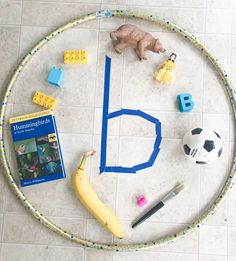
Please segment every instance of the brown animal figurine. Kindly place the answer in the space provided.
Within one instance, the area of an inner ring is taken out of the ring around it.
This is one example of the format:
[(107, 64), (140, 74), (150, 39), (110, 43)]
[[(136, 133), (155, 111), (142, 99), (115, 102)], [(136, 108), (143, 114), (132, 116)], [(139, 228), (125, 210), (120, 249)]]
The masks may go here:
[(129, 24), (125, 24), (121, 26), (117, 29), (117, 30), (110, 33), (110, 36), (112, 40), (116, 41), (115, 46), (115, 51), (120, 54), (123, 52), (126, 47), (129, 47), (134, 48), (137, 55), (140, 60), (144, 60), (148, 59), (145, 56), (145, 51), (148, 50), (157, 53), (161, 52), (165, 52), (165, 50), (160, 42), (158, 38), (156, 39), (149, 33), (142, 31), (141, 29), (134, 25)]

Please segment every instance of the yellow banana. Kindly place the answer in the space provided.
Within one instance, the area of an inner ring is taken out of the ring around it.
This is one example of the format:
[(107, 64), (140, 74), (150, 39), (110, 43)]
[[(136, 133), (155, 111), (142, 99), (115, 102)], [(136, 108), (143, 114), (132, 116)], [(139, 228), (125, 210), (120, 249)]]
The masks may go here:
[(72, 177), (74, 189), (78, 198), (79, 198), (81, 202), (94, 217), (110, 232), (115, 236), (119, 238), (123, 238), (124, 234), (123, 229), (120, 222), (113, 212), (108, 208), (105, 205), (98, 197), (96, 193), (88, 181), (87, 176), (85, 172), (84, 167), (86, 161), (89, 156), (94, 155), (95, 151), (84, 153), (82, 160), (78, 169), (74, 173)]

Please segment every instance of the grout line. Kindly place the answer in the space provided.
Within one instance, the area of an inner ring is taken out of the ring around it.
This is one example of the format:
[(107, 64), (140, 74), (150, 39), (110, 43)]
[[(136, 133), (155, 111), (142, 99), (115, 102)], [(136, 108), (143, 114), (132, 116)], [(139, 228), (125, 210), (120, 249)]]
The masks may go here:
[[(23, 8), (23, 3), (22, 1), (24, 0), (21, 0), (21, 10), (20, 25), (16, 26), (20, 28), (19, 33), (18, 46), (17, 59), (17, 65), (19, 64), (20, 56), (20, 50), (21, 44), (20, 46), (21, 41), (22, 29), (22, 24)], [(15, 88), (13, 90), (11, 96), (12, 94), (12, 102), (13, 100), (12, 107), (12, 112), (14, 115), (14, 108), (16, 104), (16, 94), (17, 86), (15, 86)]]
[(23, 0), (24, 3), (29, 3), (37, 5), (40, 4), (56, 4), (54, 3), (61, 5), (67, 5), (71, 4), (82, 5), (92, 6), (97, 5), (95, 6), (100, 6), (101, 9), (101, 1), (100, 3), (94, 2), (90, 1), (92, 2), (85, 2), (79, 1), (79, 2), (77, 1), (73, 2), (75, 1), (70, 2), (58, 1), (54, 0), (56, 1), (51, 0), (47, 1), (40, 0), (40, 1), (27, 0)]
[[(1, 238), (1, 241), (3, 241), (4, 230), (5, 218), (5, 213), (4, 209), (5, 209), (7, 197), (6, 199), (6, 193), (4, 193), (3, 198), (3, 210), (2, 223), (1, 228), (2, 226), (1, 236), (0, 234)], [(18, 49), (16, 54), (17, 58), (17, 62), (18, 62), (20, 53), (20, 48), (21, 32), (22, 15), (23, 10), (22, 9), (22, 0), (20, 1), (21, 3), (21, 14), (20, 25), (18, 26), (20, 30), (19, 31), (18, 46), (17, 50)], [(16, 94), (15, 90), (17, 89), (15, 89), (12, 94), (12, 99), (14, 103), (15, 101)], [(14, 111), (14, 106), (15, 106), (13, 102), (12, 109), (12, 114)], [(0, 253), (0, 258), (1, 256), (1, 251)], [(14, 70), (14, 66), (13, 64), (13, 68)], [(4, 188), (3, 188), (4, 190), (6, 189)]]
[(16, 24), (8, 24), (0, 23), (0, 27), (14, 27), (12, 28), (16, 27), (17, 27), (17, 28), (21, 26), (22, 25)]
[[(229, 196), (227, 198), (227, 261), (229, 260), (229, 214), (230, 214), (229, 210), (230, 200)], [(231, 28), (231, 35), (230, 44), (229, 57), (229, 61), (230, 75), (232, 72), (231, 68), (232, 68), (231, 64), (232, 50), (232, 38), (233, 22), (233, 15), (232, 13)], [(229, 121), (228, 125), (229, 129), (229, 140), (231, 140), (231, 116), (229, 116)], [(231, 167), (231, 162), (229, 158), (227, 166), (228, 164), (229, 172)], [(231, 144), (229, 144), (229, 149), (231, 152)]]
[(87, 259), (87, 248), (83, 247), (83, 260), (86, 261)]
[[(123, 108), (123, 90), (124, 84), (125, 66), (125, 51), (124, 54), (122, 57), (122, 67), (123, 67), (121, 83), (120, 92), (120, 107)], [(121, 116), (119, 119), (119, 133), (118, 140), (119, 138), (118, 147), (118, 160), (117, 164), (120, 165), (121, 143), (121, 126), (122, 122), (121, 121)], [(116, 188), (116, 192), (115, 205), (116, 206), (115, 209), (116, 215), (117, 213), (118, 208), (117, 204), (118, 200), (118, 196), (119, 178), (119, 173), (117, 176)], [(124, 23), (126, 22), (126, 18), (124, 18)], [(113, 243), (114, 241), (114, 236), (113, 238)], [(127, 8), (127, 5), (124, 7)]]
[[(110, 6), (116, 6), (125, 5), (128, 7), (133, 7), (131, 6), (138, 7), (143, 7), (158, 8), (162, 8), (169, 9), (170, 7), (169, 6), (159, 5), (148, 5), (148, 6), (145, 4), (134, 4), (130, 3), (130, 5), (128, 0), (126, 4), (122, 3), (123, 4), (111, 3), (104, 3), (103, 0), (100, 0), (102, 1), (100, 3), (91, 1), (92, 2), (87, 2), (79, 1), (81, 2), (71, 0), (71, 1), (66, 2), (53, 0), (48, 1), (46, 0), (35, 1), (29, 0), (22, 0), (25, 2), (32, 2), (37, 4), (39, 3), (43, 4), (46, 3), (53, 4), (57, 3), (62, 4), (89, 4), (87, 5), (94, 4), (100, 4), (102, 3), (104, 5), (106, 4)], [(172, 6), (171, 8), (175, 9), (202, 9), (205, 7), (203, 6)], [(213, 7), (210, 9), (223, 10), (229, 10), (232, 8), (222, 7)], [(14, 0), (17, 2), (20, 0)]]
[[(3, 242), (3, 244), (8, 245), (19, 245), (17, 246), (24, 245), (39, 246), (43, 247), (42, 246), (48, 247), (46, 246), (58, 248), (64, 247), (63, 248), (71, 249), (78, 248), (78, 245), (84, 252), (87, 249), (91, 249), (93, 248), (83, 247), (77, 244), (73, 245), (54, 244), (48, 244), (37, 242), (20, 242), (20, 243), (12, 241), (7, 241), (9, 242)], [(186, 253), (182, 252), (174, 252), (162, 251), (160, 252), (164, 252), (172, 254), (176, 253), (185, 254), (195, 254), (197, 253), (190, 252)], [(157, 253), (157, 251), (149, 250), (147, 251), (149, 252), (145, 251), (139, 251), (145, 253)]]
[[(155, 138), (157, 136), (146, 136), (146, 137), (134, 135), (122, 135), (121, 138), (138, 139), (147, 140), (151, 140)], [(65, 132), (59, 131), (59, 134), (68, 135), (85, 135), (90, 136), (90, 135), (95, 136), (99, 136), (102, 134), (97, 134), (97, 133), (93, 135), (94, 134), (89, 133), (73, 132)], [(174, 137), (162, 136), (162, 140), (169, 141), (181, 141), (182, 139), (182, 137)], [(120, 137), (116, 134), (112, 135), (107, 136), (109, 137)], [(223, 142), (226, 143), (235, 143), (229, 140), (227, 140)]]
[(81, 251), (82, 250), (83, 251), (82, 254), (83, 258), (82, 256), (82, 260), (86, 261), (86, 250), (85, 252), (86, 248), (82, 247)]
[[(175, 110), (170, 110), (154, 109), (139, 107), (135, 107), (131, 109), (138, 109), (142, 110), (146, 112), (152, 112), (157, 114), (160, 113), (169, 113), (181, 115), (187, 115)], [(95, 107), (93, 106), (77, 105), (73, 105), (65, 106), (59, 105), (58, 108), (63, 108), (86, 109), (92, 109)], [(221, 112), (223, 113), (216, 111), (218, 112), (205, 112), (205, 114), (210, 115), (233, 115), (233, 112)], [(14, 102), (13, 106), (14, 105), (29, 106), (34, 106), (34, 104), (30, 104), (24, 103)], [(193, 112), (188, 112), (188, 115), (197, 115), (202, 114), (202, 111), (197, 111)], [(111, 110), (115, 110), (120, 109), (120, 107), (110, 107)], [(102, 109), (102, 106), (95, 106), (96, 109)], [(9, 104), (11, 104), (10, 102)]]
[[(96, 69), (96, 73), (95, 71), (96, 76), (94, 90), (94, 95), (93, 99), (94, 105), (97, 103), (96, 102), (97, 90), (98, 76), (98, 72), (99, 58), (100, 43), (99, 45), (100, 38), (100, 35), (98, 31), (97, 40), (97, 56)], [(92, 139), (92, 146), (94, 147), (95, 128), (96, 115), (95, 117), (96, 106), (95, 105), (93, 109), (93, 123), (92, 130), (93, 128)], [(90, 174), (91, 177), (91, 173), (94, 159), (91, 159)], [(99, 23), (100, 25), (100, 20)]]
[[(5, 221), (5, 217), (6, 213), (4, 213), (2, 219), (2, 229), (1, 233), (2, 231), (1, 236), (1, 242), (3, 243), (4, 242), (3, 239), (4, 233)], [(1, 254), (1, 253), (0, 252), (0, 254)]]
[[(66, 1), (51, 0), (47, 1), (49, 0), (40, 0), (36, 1), (30, 0), (22, 0), (27, 3), (42, 4), (64, 4), (64, 5), (68, 4), (72, 4), (87, 5), (100, 5), (100, 9), (101, 7), (102, 0), (99, 1), (101, 2), (92, 2), (94, 1), (89, 2), (85, 1), (86, 2), (80, 1), (76, 1), (70, 0), (72, 1), (68, 1), (64, 2)], [(117, 5), (115, 4), (108, 4), (111, 5)]]
[(4, 213), (3, 211), (0, 215), (1, 219), (2, 217), (2, 222), (0, 224), (1, 235), (0, 236), (0, 245), (3, 240), (3, 225), (4, 217)]
[[(30, 0), (25, 0), (23, 1), (27, 3), (40, 4), (56, 4), (54, 3), (65, 5), (69, 4), (90, 5), (100, 5), (100, 9), (101, 8), (101, 4), (106, 5), (117, 7), (118, 6), (126, 6), (130, 8), (134, 7), (135, 8), (139, 7), (144, 8), (161, 8), (170, 10), (170, 6), (154, 5), (148, 5), (148, 6), (145, 4), (127, 4), (121, 3), (123, 4), (111, 3), (105, 3), (102, 1), (99, 3), (91, 1), (92, 2), (78, 2), (74, 1), (62, 2), (64, 1), (59, 2), (55, 0), (43, 1), (45, 0), (37, 1), (37, 2)], [(174, 9), (202, 9), (205, 7), (201, 6), (172, 6), (171, 8)], [(215, 9), (219, 9), (221, 10), (223, 8), (213, 8)], [(226, 7), (225, 9), (227, 9)]]
[[(218, 257), (218, 256), (221, 257), (227, 257), (227, 255), (219, 254), (215, 255), (217, 254), (207, 253), (203, 253), (199, 255), (203, 256), (207, 256)], [(213, 259), (212, 258), (212, 260), (213, 260)]]
[[(167, 222), (150, 220), (146, 223), (155, 225), (172, 226), (177, 226), (175, 225), (182, 226), (188, 226), (192, 224), (192, 222)], [(95, 218), (91, 217), (79, 217), (63, 216), (53, 215), (44, 216), (47, 218), (54, 218), (72, 220), (85, 221), (85, 219), (88, 220), (96, 220)], [(31, 217), (32, 215), (27, 213), (27, 211), (25, 214), (18, 212), (6, 212), (4, 213), (8, 216), (17, 216), (22, 217), (29, 216)], [(226, 225), (218, 224), (204, 224), (204, 227), (226, 227)], [(127, 218), (120, 218), (121, 221), (125, 223), (129, 223), (133, 221), (133, 219)], [(236, 225), (229, 225), (230, 228), (236, 228)]]
[[(22, 30), (22, 25), (23, 9), (23, 0), (21, 0), (21, 11), (20, 26), (19, 25), (20, 30), (19, 37), (18, 52), (17, 57), (18, 55), (17, 60), (17, 64), (19, 64), (20, 60), (20, 54), (21, 46)], [(13, 94), (13, 102), (14, 102), (13, 106), (13, 110), (14, 112), (14, 108), (16, 99), (17, 85), (14, 89)]]
[[(202, 115), (201, 113), (202, 121), (202, 127), (203, 125), (204, 114), (205, 108), (205, 72), (206, 68), (205, 63), (202, 63)], [(201, 201), (202, 183), (202, 169), (200, 165), (199, 168), (199, 195), (198, 199), (199, 201), (198, 210), (199, 218), (201, 215)], [(206, 23), (208, 6), (207, 4), (207, 0), (205, 0), (204, 21), (204, 28), (203, 43), (205, 46), (206, 38)], [(198, 231), (198, 261), (200, 260), (200, 239), (201, 227)], [(203, 54), (201, 54), (202, 59), (204, 59)]]
[[(170, 6), (162, 6), (154, 5), (138, 4), (128, 4), (127, 7), (138, 7), (155, 8), (159, 8), (168, 9), (169, 11), (170, 7)], [(203, 9), (207, 6), (204, 5), (202, 6), (171, 6), (171, 10), (172, 9)], [(219, 10), (231, 10), (231, 8), (226, 8), (226, 7), (224, 8), (212, 8), (210, 9)]]
[[(8, 245), (15, 245), (22, 246), (26, 245), (30, 246), (39, 246), (44, 247), (42, 246), (48, 247), (46, 246), (58, 248), (64, 247), (62, 248), (67, 249), (71, 249), (78, 248), (78, 247), (85, 252), (87, 248), (88, 249), (92, 249), (87, 247), (83, 247), (77, 244), (73, 245), (54, 244), (37, 243), (31, 242), (23, 243), (25, 242), (19, 242), (21, 243), (15, 242), (4, 242), (1, 244)], [(197, 253), (193, 251), (194, 252), (173, 251), (159, 250), (158, 248), (154, 248), (157, 250), (151, 249), (139, 251), (140, 253), (144, 253), (148, 255), (149, 253), (152, 254), (164, 253), (171, 254), (193, 255), (197, 255)], [(215, 256), (215, 254), (207, 253), (205, 253), (200, 255), (202, 255), (213, 256), (211, 257)], [(218, 254), (216, 256), (227, 257), (226, 255)], [(125, 252), (131, 254), (135, 252)], [(83, 256), (85, 256), (84, 253)], [(113, 251), (112, 253), (114, 253)], [(123, 253), (125, 253), (124, 251)]]
[[(94, 89), (94, 95), (93, 99), (94, 103), (93, 116), (93, 123), (92, 130), (93, 128), (93, 133), (91, 139), (93, 149), (94, 147), (94, 140), (95, 134), (94, 136), (95, 128), (95, 124), (96, 118), (95, 113), (96, 109), (95, 105), (96, 103), (97, 85), (98, 73), (99, 57), (100, 43), (99, 45), (100, 39), (100, 35), (99, 31), (100, 25), (100, 19), (98, 22), (99, 29), (98, 27), (97, 42), (97, 56), (96, 69), (95, 76), (96, 74), (96, 79)], [(85, 236), (87, 239), (88, 233), (88, 215), (86, 215), (85, 224)], [(89, 179), (91, 178), (93, 169), (94, 161), (96, 160), (92, 159), (90, 161), (90, 168)], [(84, 249), (84, 258), (83, 256), (84, 261), (86, 261), (86, 252)], [(100, 6), (101, 8), (101, 3)]]
[[(122, 100), (123, 94), (124, 79), (125, 67), (125, 55), (123, 55), (122, 58), (122, 67), (123, 67), (121, 79), (120, 92), (120, 108), (123, 108), (123, 98)], [(120, 165), (121, 156), (120, 158), (121, 152), (120, 154), (121, 150), (121, 123), (122, 125), (121, 117), (119, 117), (119, 128), (118, 145), (118, 152), (117, 165)], [(119, 174), (115, 173), (117, 174), (116, 187), (115, 207), (115, 211), (116, 215), (118, 211), (118, 206), (117, 204), (118, 200), (118, 196), (119, 178)], [(113, 235), (113, 242), (112, 240), (113, 244), (115, 239)], [(124, 20), (124, 24), (126, 20), (126, 18), (125, 17)], [(125, 10), (127, 7), (127, 5), (125, 5)], [(114, 256), (113, 254), (113, 258), (114, 260)]]
[[(57, 248), (61, 248), (61, 247), (70, 249), (77, 248), (79, 247), (83, 252), (85, 249), (86, 248), (78, 244), (72, 245), (64, 244), (66, 245), (60, 244), (49, 244), (51, 243), (47, 244), (38, 242), (21, 242), (17, 243), (19, 242), (9, 241), (5, 241), (7, 242), (3, 242), (2, 244), (7, 245), (25, 245), (38, 246), (53, 247)], [(70, 242), (70, 240), (67, 240), (67, 242)]]
[[(47, 28), (56, 29), (60, 26), (56, 25), (50, 25), (26, 24), (19, 25), (19, 24), (0, 23), (0, 27), (21, 27), (19, 26), (26, 27), (32, 27)], [(99, 30), (99, 28), (91, 27), (79, 27), (77, 26), (72, 28), (72, 29), (77, 30), (86, 30), (103, 31), (111, 31), (111, 27), (104, 27), (104, 26)], [(236, 37), (236, 33), (231, 33), (233, 34), (227, 33), (213, 33), (209, 32), (204, 34), (207, 34), (205, 35), (228, 36), (232, 36)], [(165, 31), (161, 30), (156, 30), (150, 29), (149, 32), (156, 32), (164, 34), (175, 34), (175, 32), (173, 32), (167, 29)], [(205, 33), (201, 32), (193, 31), (192, 33), (195, 35), (202, 35)], [(105, 22), (104, 25), (106, 26)]]
[[(51, 28), (57, 29), (59, 26), (53, 24), (51, 25), (47, 25), (29, 24), (23, 24), (22, 26), (32, 27), (36, 27)], [(167, 34), (175, 34), (175, 32), (173, 32), (167, 29), (160, 30), (156, 30), (150, 29), (149, 32)], [(87, 29), (91, 30), (95, 30), (99, 31), (99, 29), (95, 27), (81, 27), (75, 26), (70, 29), (78, 30), (82, 29), (86, 30)], [(106, 26), (105, 22), (104, 25), (101, 29), (101, 31), (111, 31), (113, 28), (109, 26), (106, 27)], [(191, 31), (192, 34), (196, 36), (201, 35), (204, 33), (201, 31)], [(221, 33), (217, 34), (213, 33), (209, 33), (209, 34), (214, 35), (230, 35), (227, 33)], [(15, 26), (15, 25), (11, 24), (0, 24), (0, 26)], [(64, 24), (72, 20), (72, 19), (65, 21), (61, 24)], [(19, 26), (19, 25), (16, 25), (16, 26), (20, 27)], [(75, 18), (77, 18), (76, 16)], [(130, 19), (132, 19), (131, 17)], [(164, 30), (166, 31), (163, 31)], [(236, 37), (236, 34), (235, 35)]]
[(226, 212), (227, 218), (227, 261), (228, 261), (229, 249), (229, 197), (226, 198), (228, 199), (224, 200), (228, 202), (226, 202), (227, 206), (227, 210)]

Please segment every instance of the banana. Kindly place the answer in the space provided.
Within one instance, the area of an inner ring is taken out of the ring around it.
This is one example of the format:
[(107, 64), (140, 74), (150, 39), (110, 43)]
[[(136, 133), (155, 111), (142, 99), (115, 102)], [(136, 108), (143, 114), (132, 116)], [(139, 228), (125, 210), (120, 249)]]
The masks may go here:
[(124, 235), (123, 229), (120, 222), (113, 212), (108, 208), (105, 205), (98, 197), (96, 193), (88, 181), (87, 176), (84, 169), (85, 163), (88, 157), (94, 155), (95, 151), (84, 153), (82, 160), (78, 169), (74, 173), (72, 177), (73, 185), (75, 192), (77, 196), (81, 202), (87, 209), (99, 222), (102, 225), (110, 232), (115, 236), (121, 239)]

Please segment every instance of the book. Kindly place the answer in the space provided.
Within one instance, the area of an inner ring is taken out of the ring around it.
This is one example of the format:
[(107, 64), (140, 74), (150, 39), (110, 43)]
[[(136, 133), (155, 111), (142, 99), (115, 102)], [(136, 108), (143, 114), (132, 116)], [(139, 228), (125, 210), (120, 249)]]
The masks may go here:
[(66, 177), (60, 145), (54, 114), (51, 110), (45, 110), (43, 111), (24, 115), (16, 117), (10, 118), (10, 125), (16, 157), (20, 180), (20, 184), (22, 187), (58, 179), (64, 178)]

